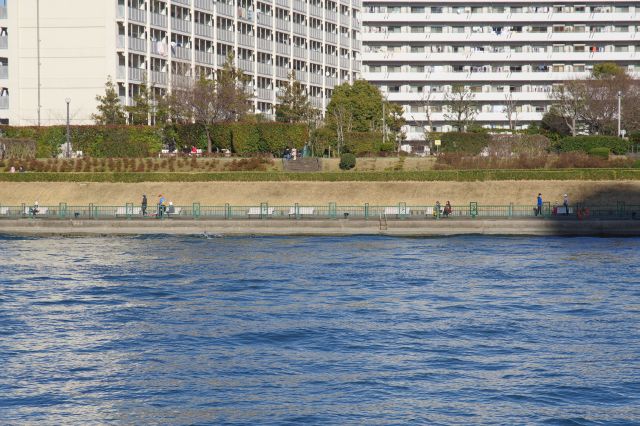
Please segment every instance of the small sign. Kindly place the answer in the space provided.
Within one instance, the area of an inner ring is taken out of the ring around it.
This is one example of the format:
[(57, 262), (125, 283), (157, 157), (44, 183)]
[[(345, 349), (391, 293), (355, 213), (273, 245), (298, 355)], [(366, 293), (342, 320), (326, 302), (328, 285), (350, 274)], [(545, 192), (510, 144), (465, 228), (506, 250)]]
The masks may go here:
[(434, 143), (435, 146), (440, 146), (441, 144), (441, 140), (435, 140)]

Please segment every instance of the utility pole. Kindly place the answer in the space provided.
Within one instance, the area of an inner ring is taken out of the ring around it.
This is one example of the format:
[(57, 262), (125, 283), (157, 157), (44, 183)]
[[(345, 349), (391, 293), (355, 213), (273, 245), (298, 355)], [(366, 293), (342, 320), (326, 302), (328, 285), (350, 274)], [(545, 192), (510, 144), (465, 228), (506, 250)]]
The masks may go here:
[(618, 106), (618, 115), (617, 132), (617, 136), (620, 137), (621, 137), (621, 100), (622, 92), (620, 91), (619, 90), (617, 94)]
[(66, 104), (66, 110), (67, 114), (66, 127), (66, 140), (65, 155), (66, 159), (71, 157), (71, 153), (70, 151), (71, 147), (70, 140), (70, 103), (71, 99), (69, 98), (65, 98)]
[(36, 0), (36, 19), (37, 57), (37, 122), (38, 128), (41, 124), (41, 66), (40, 43), (40, 0)]

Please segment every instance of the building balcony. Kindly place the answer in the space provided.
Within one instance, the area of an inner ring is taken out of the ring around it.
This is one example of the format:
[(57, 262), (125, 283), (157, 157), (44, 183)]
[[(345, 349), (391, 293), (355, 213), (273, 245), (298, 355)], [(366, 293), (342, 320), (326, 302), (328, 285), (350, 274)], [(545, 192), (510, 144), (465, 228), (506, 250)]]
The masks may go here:
[(309, 76), (310, 78), (310, 82), (311, 84), (322, 85), (323, 79), (323, 78), (322, 74), (312, 73), (311, 72)]
[(313, 108), (319, 109), (323, 109), (324, 107), (324, 103), (322, 98), (312, 96), (308, 98)]
[(131, 68), (131, 66), (128, 70), (128, 75), (130, 83), (131, 82), (143, 83), (146, 79), (146, 73), (147, 73), (146, 69), (136, 68)]
[(592, 42), (640, 40), (640, 33), (626, 32), (599, 32), (595, 33), (583, 32), (551, 32), (539, 33), (527, 32), (517, 33), (513, 32), (500, 34), (481, 32), (449, 33), (410, 33), (406, 32), (384, 33), (360, 33), (364, 42), (380, 44), (400, 42), (414, 43), (419, 42), (425, 42), (425, 44), (443, 43), (444, 44), (459, 43), (476, 44), (481, 42), (494, 43), (510, 43), (515, 42), (549, 44), (560, 42), (578, 42), (586, 44)]
[(311, 61), (321, 64), (323, 60), (323, 56), (322, 52), (316, 51), (311, 50), (309, 53), (309, 57)]
[(289, 72), (290, 72), (288, 68), (282, 67), (277, 67), (279, 66), (275, 67), (276, 71), (276, 77), (283, 79), (287, 79), (288, 77)]
[(221, 29), (217, 29), (217, 35), (218, 41), (225, 41), (231, 43), (235, 42), (234, 36), (234, 32)]
[(8, 95), (6, 96), (0, 96), (0, 110), (5, 110), (9, 109), (9, 97)]
[(255, 37), (245, 34), (240, 34), (239, 32), (238, 37), (238, 44), (242, 46), (250, 48), (254, 48), (255, 46)]
[(128, 37), (128, 41), (129, 49), (136, 52), (145, 53), (147, 49), (147, 40), (145, 39), (136, 38), (132, 37)]
[(194, 81), (193, 77), (189, 76), (177, 75), (175, 74), (171, 76), (171, 83), (173, 86), (182, 87), (189, 88), (187, 87), (193, 86), (192, 85)]
[(274, 99), (274, 92), (272, 89), (264, 88), (258, 88), (257, 91), (257, 98), (260, 100), (269, 101), (273, 101)]
[(325, 33), (326, 35), (325, 41), (331, 43), (336, 44), (337, 42), (338, 35), (334, 33)]
[(146, 11), (143, 9), (141, 9), (130, 7), (128, 9), (129, 16), (129, 20), (135, 22), (144, 24), (145, 22), (146, 24)]
[(352, 69), (355, 71), (359, 71), (360, 69), (360, 61), (354, 60), (352, 60)]
[(347, 36), (341, 35), (340, 38), (340, 45), (343, 47), (349, 47), (350, 45), (349, 37)]
[(298, 0), (293, 0), (293, 10), (304, 13), (306, 13), (306, 3), (302, 1)]
[(323, 9), (319, 7), (314, 5), (310, 5), (309, 7), (309, 11), (310, 15), (318, 18), (322, 19), (324, 15), (323, 14)]
[(477, 52), (447, 53), (419, 53), (397, 52), (378, 53), (366, 52), (362, 54), (362, 62), (387, 62), (391, 61), (406, 62), (472, 62), (480, 64), (484, 64), (511, 61), (530, 63), (554, 63), (604, 61), (627, 61), (640, 59), (640, 52), (552, 52), (536, 53), (532, 52), (522, 53), (499, 53)]
[[(477, 92), (473, 93), (473, 100), (477, 102), (484, 102), (503, 103), (508, 99), (521, 103), (525, 101), (530, 102), (546, 102), (550, 100), (550, 92), (499, 92)], [(439, 103), (447, 101), (447, 92), (433, 92), (429, 93), (411, 92), (391, 92), (386, 94), (387, 100), (399, 103), (405, 102), (408, 103), (424, 103), (427, 99), (433, 103)]]
[(194, 23), (195, 34), (202, 37), (213, 38), (214, 30), (213, 26), (205, 25), (197, 23), (195, 25)]
[(7, 65), (0, 65), (0, 80), (5, 80), (9, 78), (9, 70)]
[(321, 29), (313, 28), (309, 28), (309, 36), (314, 39), (322, 41), (323, 39), (323, 32)]
[(579, 23), (608, 22), (626, 22), (638, 20), (640, 15), (629, 13), (597, 13), (593, 14), (579, 13), (369, 13), (365, 12), (360, 15), (363, 22), (374, 23), (419, 23), (440, 24), (489, 23), (493, 24), (497, 23), (525, 25), (533, 23), (564, 23), (568, 22)]
[(237, 59), (237, 66), (243, 71), (247, 73), (253, 74), (254, 70), (254, 61), (245, 59)]
[(214, 11), (214, 5), (215, 3), (210, 0), (195, 0), (194, 2), (194, 6), (199, 9), (202, 10), (211, 12)]
[(273, 26), (272, 25), (273, 18), (271, 16), (258, 12), (257, 15), (257, 23), (264, 26), (269, 27)]
[(196, 50), (195, 53), (195, 59), (197, 63), (209, 65), (215, 65), (215, 61), (214, 54), (210, 52), (200, 51)]
[(171, 18), (171, 26), (172, 30), (177, 31), (188, 34), (191, 32), (191, 21), (174, 18)]
[(151, 76), (151, 83), (155, 85), (159, 85), (166, 86), (168, 77), (167, 78), (167, 73), (158, 71), (152, 71), (150, 72)]
[(8, 36), (0, 36), (0, 49), (8, 49)]
[(150, 16), (151, 25), (165, 29), (167, 28), (167, 16), (158, 14), (159, 13), (151, 13)]
[(257, 38), (257, 48), (266, 51), (271, 52), (273, 48), (273, 42), (270, 40), (266, 40), (261, 38)]
[(224, 66), (225, 65), (227, 61), (227, 57), (224, 55), (216, 55), (217, 66), (220, 67)]
[(273, 65), (271, 64), (258, 62), (257, 65), (257, 70), (258, 74), (260, 74), (264, 76), (271, 76), (273, 71)]
[(330, 22), (334, 23), (338, 23), (338, 19), (337, 12), (330, 10), (325, 10), (325, 19)]
[(340, 67), (343, 68), (348, 69), (350, 64), (350, 62), (349, 58), (340, 57)]
[(293, 32), (298, 35), (305, 36), (306, 36), (306, 33), (307, 27), (304, 25), (296, 23), (293, 23)]
[(300, 70), (295, 70), (295, 79), (301, 82), (306, 83), (308, 79), (308, 72)]
[(216, 5), (216, 10), (219, 15), (225, 16), (233, 18), (234, 16), (234, 8), (232, 4), (228, 4), (217, 2)]
[(276, 18), (275, 20), (276, 22), (276, 28), (279, 30), (289, 32), (291, 27), (290, 24), (291, 24), (290, 21), (286, 21), (281, 19)]
[(339, 83), (339, 79), (336, 77), (325, 77), (325, 84), (327, 87), (332, 88), (338, 85)]
[[(120, 20), (124, 20), (125, 18), (125, 6), (123, 5), (116, 5), (116, 19)], [(6, 12), (6, 8), (1, 8), (4, 9)]]
[(285, 55), (289, 55), (291, 51), (291, 46), (287, 44), (280, 43), (276, 43), (276, 52), (279, 54)]
[(276, 5), (286, 8), (290, 7), (290, 0), (276, 0)]
[(329, 65), (336, 66), (338, 65), (338, 57), (334, 55), (325, 55), (325, 63)]
[(307, 57), (307, 51), (305, 48), (297, 47), (294, 46), (293, 50), (294, 52), (294, 56), (299, 59), (306, 59)]
[(578, 79), (584, 79), (590, 75), (586, 72), (472, 72), (439, 72), (417, 73), (388, 73), (382, 72), (374, 73), (368, 72), (363, 75), (365, 80), (381, 84), (385, 84), (389, 81), (421, 81), (433, 83), (437, 82), (446, 84), (448, 82), (476, 82), (483, 83), (500, 82), (504, 83), (513, 82), (527, 82), (531, 81), (540, 82), (551, 82)]
[(189, 61), (191, 61), (192, 57), (192, 49), (177, 46), (173, 48), (172, 47), (173, 53), (173, 58)]

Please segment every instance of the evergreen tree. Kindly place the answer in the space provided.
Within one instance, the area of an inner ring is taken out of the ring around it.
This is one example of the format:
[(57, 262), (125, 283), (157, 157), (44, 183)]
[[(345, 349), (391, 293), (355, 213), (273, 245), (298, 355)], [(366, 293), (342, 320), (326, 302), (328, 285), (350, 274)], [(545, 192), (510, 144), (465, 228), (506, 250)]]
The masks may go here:
[(133, 98), (133, 105), (125, 107), (125, 109), (128, 114), (130, 124), (139, 125), (144, 125), (148, 124), (151, 117), (152, 109), (152, 94), (151, 90), (146, 83), (142, 83), (137, 94)]
[(301, 82), (295, 79), (295, 72), (289, 73), (289, 80), (283, 91), (278, 94), (278, 105), (276, 105), (276, 122), (295, 123), (306, 122), (313, 117), (313, 111), (307, 94)]
[(124, 109), (120, 101), (115, 85), (110, 76), (109, 76), (105, 86), (105, 95), (103, 96), (97, 95), (95, 99), (99, 102), (97, 106), (98, 114), (92, 114), (92, 119), (99, 125), (126, 124), (126, 117)]

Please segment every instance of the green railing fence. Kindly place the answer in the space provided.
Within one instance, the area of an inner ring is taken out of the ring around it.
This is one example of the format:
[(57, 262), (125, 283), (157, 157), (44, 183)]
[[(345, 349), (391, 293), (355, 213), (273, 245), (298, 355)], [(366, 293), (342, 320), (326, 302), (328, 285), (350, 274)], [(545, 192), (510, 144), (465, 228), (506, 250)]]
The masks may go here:
[[(295, 220), (314, 219), (397, 219), (402, 220), (468, 218), (519, 218), (536, 217), (536, 209), (534, 205), (484, 205), (474, 202), (464, 205), (452, 206), (451, 214), (445, 214), (444, 205), (440, 206), (439, 213), (434, 205), (409, 205), (403, 202), (393, 205), (384, 206), (367, 204), (359, 205), (338, 205), (334, 202), (321, 205), (271, 205), (265, 202), (256, 205), (234, 206), (227, 204), (214, 206), (204, 205), (196, 202), (190, 205), (178, 206), (167, 206), (162, 210), (156, 205), (148, 205), (145, 211), (140, 205), (129, 203), (118, 206), (87, 205), (77, 206), (61, 203), (57, 205), (37, 206), (22, 204), (18, 206), (5, 206), (0, 203), (0, 219), (6, 218), (85, 219), (135, 219), (139, 220), (166, 219), (287, 219)], [(640, 205), (630, 205), (623, 202), (609, 205), (588, 205), (578, 204), (570, 206), (567, 216), (562, 206), (555, 206), (545, 203), (542, 209), (542, 218), (553, 218), (604, 219), (608, 218), (625, 219), (640, 219)]]

